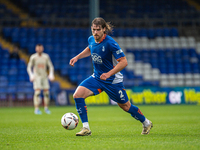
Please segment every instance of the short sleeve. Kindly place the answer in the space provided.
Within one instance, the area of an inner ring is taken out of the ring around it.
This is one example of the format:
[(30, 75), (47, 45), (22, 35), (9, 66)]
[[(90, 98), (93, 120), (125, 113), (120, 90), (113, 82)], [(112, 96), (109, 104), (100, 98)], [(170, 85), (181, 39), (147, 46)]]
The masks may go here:
[(124, 57), (125, 55), (123, 52), (123, 51), (118, 44), (118, 43), (113, 40), (114, 41), (110, 42), (110, 49), (116, 60), (117, 59)]
[(93, 36), (90, 36), (88, 39), (88, 46), (91, 51), (91, 44), (93, 40)]

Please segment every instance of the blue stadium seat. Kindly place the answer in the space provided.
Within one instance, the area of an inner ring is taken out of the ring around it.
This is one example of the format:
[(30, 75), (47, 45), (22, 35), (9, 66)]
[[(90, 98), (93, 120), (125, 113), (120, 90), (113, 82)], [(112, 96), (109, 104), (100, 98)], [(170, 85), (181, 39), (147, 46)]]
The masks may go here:
[(5, 87), (1, 88), (0, 86), (0, 101), (7, 101), (8, 97), (7, 93), (8, 94), (7, 92), (7, 88)]

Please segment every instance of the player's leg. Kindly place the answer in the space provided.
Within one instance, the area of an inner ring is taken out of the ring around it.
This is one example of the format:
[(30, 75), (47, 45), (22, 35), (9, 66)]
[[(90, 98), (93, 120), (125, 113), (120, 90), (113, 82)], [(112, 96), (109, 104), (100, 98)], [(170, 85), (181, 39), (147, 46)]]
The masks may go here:
[(42, 85), (43, 92), (44, 102), (44, 109), (45, 113), (50, 114), (51, 114), (51, 111), (49, 109), (50, 97), (49, 90), (50, 86), (49, 83), (48, 78), (43, 78), (42, 81), (43, 84)]
[(144, 134), (148, 134), (152, 125), (152, 123), (146, 118), (145, 117), (137, 106), (132, 105), (128, 99), (127, 93), (126, 92), (122, 83), (117, 83), (119, 84), (115, 84), (107, 85), (107, 83), (104, 87), (105, 92), (108, 94), (111, 99), (117, 102), (120, 107), (121, 108), (125, 111), (131, 114), (131, 116), (140, 121), (143, 125), (143, 129), (144, 129), (148, 128), (148, 132), (147, 130), (146, 133), (141, 132)]
[(109, 96), (112, 100), (116, 101), (120, 107), (121, 108), (125, 111), (129, 113), (136, 119), (143, 123), (145, 121), (145, 117), (142, 113), (139, 108), (131, 104), (129, 100), (128, 99), (127, 93), (126, 92), (122, 84), (121, 83), (117, 83), (119, 84), (108, 85), (105, 90), (105, 91)]
[(34, 105), (35, 110), (34, 111), (35, 114), (42, 114), (42, 113), (39, 109), (39, 108), (41, 101), (40, 97), (41, 89), (41, 83), (40, 78), (36, 77), (38, 78), (34, 78), (36, 79), (33, 81), (34, 95), (33, 99)]
[(78, 86), (78, 87), (75, 92), (73, 96), (73, 98), (74, 98), (77, 110), (78, 113), (80, 117), (83, 124), (83, 127), (85, 127), (89, 129), (88, 119), (87, 114), (87, 107), (85, 103), (85, 98), (87, 98), (89, 96), (93, 95), (93, 92), (88, 89), (87, 88), (82, 86)]
[(143, 125), (143, 130), (141, 134), (149, 134), (150, 130), (153, 126), (152, 122), (147, 119), (142, 113), (138, 107), (131, 104), (130, 101), (125, 102), (127, 103), (121, 104), (123, 103), (118, 103), (119, 107), (123, 109), (125, 111), (131, 114), (131, 116), (135, 118), (135, 119), (140, 121)]
[(35, 107), (34, 113), (37, 114), (42, 114), (42, 113), (39, 109), (40, 101), (41, 103), (40, 97), (40, 93), (41, 93), (40, 89), (36, 89), (34, 92), (33, 103), (34, 101), (34, 109)]
[(76, 90), (73, 96), (73, 97), (75, 101), (77, 111), (81, 119), (83, 125), (83, 129), (78, 133), (75, 135), (80, 136), (84, 136), (85, 134), (90, 135), (91, 133), (89, 126), (87, 112), (87, 107), (85, 103), (85, 98), (91, 95), (93, 95), (93, 92), (86, 88), (82, 86), (79, 86)]
[(97, 85), (98, 85), (93, 77), (89, 77), (80, 84), (76, 90), (73, 96), (75, 101), (77, 111), (81, 119), (83, 125), (83, 129), (78, 133), (75, 135), (80, 136), (91, 135), (91, 132), (89, 126), (87, 112), (87, 107), (85, 103), (85, 98), (90, 97), (88, 96), (99, 94), (98, 88)]
[(138, 119), (142, 124), (144, 122), (146, 118), (145, 117), (142, 113), (138, 107), (131, 104), (130, 101), (125, 102), (127, 103), (118, 103), (120, 102), (117, 103), (119, 106), (121, 108), (125, 111), (131, 114), (133, 118), (134, 117), (137, 121)]
[(43, 89), (44, 103), (44, 109), (45, 113), (50, 114), (51, 114), (51, 112), (48, 107), (49, 107), (50, 100), (49, 91), (50, 90), (46, 89), (44, 91)]

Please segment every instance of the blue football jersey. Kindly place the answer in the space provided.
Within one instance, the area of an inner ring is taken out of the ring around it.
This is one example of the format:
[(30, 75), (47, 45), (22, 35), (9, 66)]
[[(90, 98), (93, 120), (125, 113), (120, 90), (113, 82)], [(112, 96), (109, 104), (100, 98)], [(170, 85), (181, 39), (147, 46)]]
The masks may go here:
[[(94, 38), (95, 37), (91, 36), (88, 38), (89, 48), (91, 52), (92, 62), (93, 62), (94, 72), (92, 76), (100, 80), (100, 76), (104, 73), (106, 73), (108, 72), (116, 66), (118, 62), (117, 60), (125, 56), (122, 50), (119, 46), (117, 42), (110, 36), (108, 35), (104, 35), (102, 42), (96, 43)], [(107, 81), (101, 80), (102, 81), (108, 83), (116, 84), (117, 83), (123, 82), (123, 74), (120, 72), (117, 73), (106, 80)]]

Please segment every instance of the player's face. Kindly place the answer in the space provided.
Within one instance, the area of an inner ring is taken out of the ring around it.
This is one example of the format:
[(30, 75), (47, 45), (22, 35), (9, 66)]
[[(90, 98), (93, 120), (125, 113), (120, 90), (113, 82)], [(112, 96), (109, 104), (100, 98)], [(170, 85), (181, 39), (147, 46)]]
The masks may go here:
[(37, 53), (41, 54), (42, 53), (44, 49), (43, 46), (36, 46), (36, 48), (35, 48)]
[(92, 33), (94, 37), (96, 42), (100, 42), (103, 37), (105, 31), (105, 27), (104, 29), (99, 25), (95, 25), (94, 23), (91, 27)]

